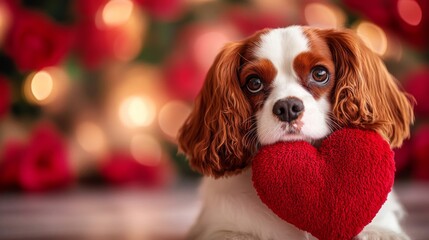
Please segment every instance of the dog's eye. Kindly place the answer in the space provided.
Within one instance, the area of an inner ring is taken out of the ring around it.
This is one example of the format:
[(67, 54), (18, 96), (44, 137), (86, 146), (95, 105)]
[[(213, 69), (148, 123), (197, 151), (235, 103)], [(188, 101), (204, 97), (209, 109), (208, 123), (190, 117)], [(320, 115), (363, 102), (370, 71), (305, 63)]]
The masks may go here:
[(329, 81), (330, 75), (328, 71), (325, 67), (321, 66), (315, 66), (311, 71), (311, 79), (319, 84), (323, 85), (327, 83)]
[(262, 90), (264, 86), (262, 80), (257, 76), (251, 76), (247, 78), (247, 82), (246, 86), (248, 91), (251, 93), (256, 93)]

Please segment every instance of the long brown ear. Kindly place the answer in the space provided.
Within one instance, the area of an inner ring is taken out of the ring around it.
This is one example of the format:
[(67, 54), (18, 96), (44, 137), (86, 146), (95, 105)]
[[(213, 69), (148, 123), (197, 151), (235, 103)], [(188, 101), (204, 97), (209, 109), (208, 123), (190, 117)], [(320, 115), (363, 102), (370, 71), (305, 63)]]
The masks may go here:
[(340, 126), (349, 126), (367, 129), (371, 129), (376, 131), (389, 141), (392, 147), (399, 147), (402, 143), (404, 139), (409, 137), (410, 133), (410, 124), (414, 122), (413, 106), (414, 100), (409, 94), (405, 93), (399, 88), (398, 83), (389, 73), (386, 68), (381, 59), (365, 45), (357, 35), (350, 31), (346, 30), (320, 30), (320, 34), (325, 38), (332, 54), (336, 72), (335, 76), (336, 86), (332, 96), (334, 118)]
[(182, 127), (179, 132), (178, 139), (180, 148), (187, 156), (193, 169), (205, 175), (216, 177), (232, 175), (237, 173), (250, 164), (251, 147), (247, 144), (244, 136), (250, 129), (251, 108), (247, 99), (242, 92), (238, 77), (238, 70), (240, 66), (240, 53), (243, 49), (243, 43), (231, 43), (225, 47), (217, 56), (206, 77), (205, 82), (201, 91), (195, 102), (194, 109)]

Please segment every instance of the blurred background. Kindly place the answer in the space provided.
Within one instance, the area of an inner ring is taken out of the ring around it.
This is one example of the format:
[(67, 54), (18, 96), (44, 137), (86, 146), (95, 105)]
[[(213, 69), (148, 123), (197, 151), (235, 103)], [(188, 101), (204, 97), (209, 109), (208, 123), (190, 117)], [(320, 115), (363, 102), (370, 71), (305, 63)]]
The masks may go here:
[(429, 0), (319, 0), (72, 0), (0, 0), (0, 239), (181, 239), (197, 214), (199, 206), (196, 190), (200, 177), (189, 169), (185, 158), (178, 153), (175, 137), (179, 128), (191, 111), (192, 102), (202, 85), (205, 74), (218, 51), (227, 42), (241, 39), (260, 29), (280, 27), (294, 24), (318, 26), (324, 28), (352, 28), (370, 48), (382, 57), (391, 72), (416, 99), (416, 122), (412, 129), (412, 137), (396, 153), (398, 194), (410, 213), (405, 225), (414, 239), (429, 239), (429, 83)]

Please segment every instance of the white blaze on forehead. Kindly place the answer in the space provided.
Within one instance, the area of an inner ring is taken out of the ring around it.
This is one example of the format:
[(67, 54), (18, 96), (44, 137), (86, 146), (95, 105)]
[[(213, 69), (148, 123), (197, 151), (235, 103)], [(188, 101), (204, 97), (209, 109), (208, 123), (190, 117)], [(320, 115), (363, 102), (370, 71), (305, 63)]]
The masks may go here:
[(296, 56), (303, 52), (309, 51), (308, 40), (300, 26), (293, 26), (285, 28), (274, 29), (265, 34), (261, 36), (261, 40), (258, 48), (255, 52), (256, 57), (260, 58), (264, 58), (270, 60), (276, 68), (279, 74), (291, 74), (294, 76), (296, 75), (293, 69), (293, 62)]

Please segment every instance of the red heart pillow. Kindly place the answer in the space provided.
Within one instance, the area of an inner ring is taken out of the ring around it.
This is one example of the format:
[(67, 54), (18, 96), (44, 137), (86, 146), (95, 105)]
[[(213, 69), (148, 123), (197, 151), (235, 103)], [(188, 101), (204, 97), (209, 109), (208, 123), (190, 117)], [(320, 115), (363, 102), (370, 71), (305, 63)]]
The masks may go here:
[(253, 184), (261, 200), (275, 213), (282, 219), (311, 234), (321, 240), (340, 240), (351, 239), (359, 233), (375, 216), (385, 201), (393, 185), (395, 168), (392, 152), (388, 143), (381, 136), (374, 132), (355, 129), (342, 129), (333, 133), (323, 141), (319, 149), (304, 141), (294, 142), (282, 142), (262, 147), (253, 160), (252, 171)]

